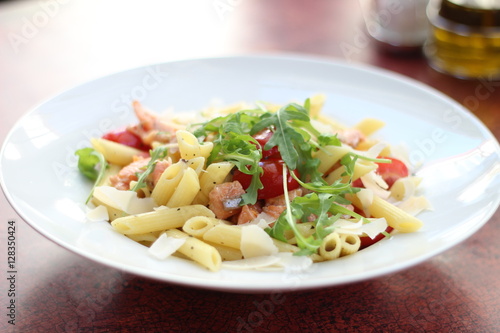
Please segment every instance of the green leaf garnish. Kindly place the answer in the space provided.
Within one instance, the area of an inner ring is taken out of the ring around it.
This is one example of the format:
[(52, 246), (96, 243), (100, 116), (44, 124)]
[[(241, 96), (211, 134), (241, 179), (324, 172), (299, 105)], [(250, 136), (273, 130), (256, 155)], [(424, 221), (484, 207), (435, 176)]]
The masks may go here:
[(257, 191), (263, 187), (259, 177), (263, 171), (259, 164), (262, 154), (257, 141), (249, 134), (252, 127), (258, 121), (259, 117), (263, 112), (260, 110), (245, 110), (226, 116), (216, 118), (205, 123), (193, 133), (199, 138), (215, 134), (214, 147), (207, 161), (208, 164), (220, 161), (230, 161), (242, 172), (253, 176), (250, 186), (242, 197), (242, 205), (249, 204), (254, 204), (257, 200)]
[(136, 191), (147, 186), (146, 181), (147, 177), (154, 171), (155, 166), (158, 161), (166, 156), (168, 152), (168, 147), (164, 146), (158, 146), (158, 147), (150, 151), (151, 158), (145, 168), (145, 171), (140, 174), (136, 183), (133, 188), (129, 189), (132, 191)]
[(102, 154), (94, 149), (89, 147), (77, 150), (75, 153), (78, 157), (78, 168), (81, 173), (89, 179), (94, 181), (94, 184), (89, 195), (86, 200), (86, 204), (90, 199), (96, 186), (101, 182), (108, 166), (107, 162)]

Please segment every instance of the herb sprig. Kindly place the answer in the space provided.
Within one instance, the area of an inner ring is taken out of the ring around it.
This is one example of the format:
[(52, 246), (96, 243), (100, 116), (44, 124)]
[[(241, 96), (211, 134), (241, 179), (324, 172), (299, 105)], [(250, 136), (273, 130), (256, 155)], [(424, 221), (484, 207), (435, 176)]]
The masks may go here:
[(129, 190), (136, 191), (147, 186), (146, 181), (147, 177), (153, 172), (157, 162), (166, 156), (168, 152), (168, 148), (165, 146), (159, 146), (154, 149), (150, 151), (151, 158), (145, 168), (145, 171), (138, 175), (138, 179), (134, 186)]
[(90, 179), (94, 181), (94, 183), (89, 195), (86, 200), (87, 204), (92, 197), (95, 187), (100, 184), (106, 172), (108, 164), (103, 155), (103, 154), (92, 148), (87, 147), (79, 149), (74, 153), (78, 156), (78, 168), (83, 175)]

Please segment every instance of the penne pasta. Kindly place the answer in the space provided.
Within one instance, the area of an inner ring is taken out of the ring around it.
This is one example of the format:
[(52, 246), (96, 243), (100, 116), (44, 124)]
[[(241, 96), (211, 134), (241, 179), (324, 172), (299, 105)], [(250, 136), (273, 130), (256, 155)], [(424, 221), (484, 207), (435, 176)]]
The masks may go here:
[(200, 184), (200, 190), (193, 201), (194, 204), (198, 204), (207, 205), (209, 201), (208, 195), (213, 188), (217, 185), (222, 184), (228, 176), (233, 168), (234, 168), (234, 164), (227, 162), (220, 162), (211, 164), (207, 167), (205, 171), (201, 172), (199, 180)]
[(179, 207), (183, 206), (190, 205), (200, 190), (199, 180), (197, 175), (195, 171), (190, 168), (184, 170), (183, 175), (169, 200), (166, 205), (168, 207)]
[(241, 251), (238, 249), (233, 248), (209, 242), (206, 243), (217, 249), (223, 261), (227, 261), (238, 260), (243, 259), (243, 255)]
[(219, 271), (222, 259), (219, 253), (216, 248), (204, 242), (181, 231), (176, 229), (168, 230), (167, 229), (166, 234), (170, 237), (181, 238), (185, 238), (185, 242), (177, 251), (187, 257), (212, 271)]
[(326, 146), (316, 152), (313, 156), (320, 160), (318, 171), (324, 174), (330, 170), (339, 162), (342, 157), (348, 153), (351, 149), (345, 146)]
[(183, 130), (176, 131), (176, 135), (179, 147), (180, 156), (182, 159), (189, 160), (198, 157), (208, 158), (213, 147), (213, 142), (207, 142), (203, 144), (203, 145), (199, 143), (198, 139), (191, 133), (187, 131)]
[(159, 206), (167, 204), (174, 193), (184, 174), (184, 172), (187, 166), (185, 162), (181, 161), (168, 167), (161, 175), (158, 181), (151, 194), (151, 196)]
[(206, 161), (205, 157), (196, 157), (186, 161), (187, 166), (194, 170), (199, 177), (201, 173), (204, 170), (205, 166), (205, 161)]
[(121, 166), (124, 166), (132, 163), (134, 156), (142, 155), (142, 151), (125, 145), (104, 139), (100, 138), (92, 138), (91, 143), (94, 149), (102, 154), (109, 163)]
[(129, 235), (132, 234), (142, 234), (150, 232), (161, 231), (169, 229), (181, 228), (187, 220), (193, 217), (198, 216), (215, 217), (214, 213), (206, 207), (201, 205), (194, 205), (175, 208), (160, 208), (154, 211), (141, 214), (120, 217), (111, 222), (114, 229), (121, 233)]
[[(353, 182), (372, 171), (377, 169), (377, 165), (373, 162), (362, 160), (357, 160), (354, 167), (354, 172), (352, 176), (352, 180)], [(344, 175), (346, 171), (345, 166), (340, 166), (328, 175), (325, 179), (328, 184), (332, 184), (336, 181), (340, 179), (342, 183), (346, 183), (348, 181), (348, 177)]]
[(240, 249), (241, 243), (241, 228), (237, 226), (220, 224), (215, 226), (203, 234), (203, 238), (205, 241), (229, 247), (236, 249)]
[(203, 235), (209, 230), (220, 224), (225, 224), (225, 221), (219, 219), (203, 216), (195, 216), (186, 221), (182, 228), (184, 232), (190, 235), (194, 236), (198, 238), (203, 238)]
[(373, 134), (385, 126), (384, 122), (377, 119), (371, 118), (367, 118), (362, 120), (353, 127), (357, 129), (366, 136), (369, 136)]
[[(385, 218), (389, 226), (400, 232), (406, 233), (411, 232), (416, 232), (423, 226), (423, 222), (419, 219), (409, 214), (396, 206), (381, 198), (374, 195), (371, 205), (368, 208), (372, 216), (378, 218)], [(362, 205), (355, 195), (354, 195), (347, 197), (357, 208), (362, 209)]]

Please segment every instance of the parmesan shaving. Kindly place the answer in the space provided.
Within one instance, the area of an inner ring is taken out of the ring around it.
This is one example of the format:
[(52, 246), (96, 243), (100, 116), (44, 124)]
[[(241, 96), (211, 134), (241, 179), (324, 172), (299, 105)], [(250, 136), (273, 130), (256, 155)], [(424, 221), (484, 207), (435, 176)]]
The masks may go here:
[(404, 201), (398, 205), (398, 207), (406, 212), (411, 215), (414, 216), (420, 213), (425, 210), (433, 210), (432, 206), (426, 197), (422, 196), (414, 196)]
[(418, 186), (421, 181), (421, 177), (405, 177), (403, 178), (399, 178), (393, 185), (390, 190), (391, 194), (391, 198), (392, 198), (398, 201), (403, 201), (415, 195)]
[(374, 195), (373, 191), (366, 189), (361, 189), (356, 195), (358, 199), (359, 199), (362, 206), (362, 209), (365, 214), (365, 216), (370, 216), (369, 207), (372, 205), (373, 201)]
[(243, 270), (264, 270), (268, 271), (273, 270), (283, 270), (287, 272), (294, 273), (305, 271), (313, 264), (313, 260), (306, 256), (295, 256), (291, 253), (277, 253), (273, 255), (261, 256), (230, 261), (226, 261), (221, 264), (223, 268)]
[(256, 225), (243, 226), (241, 232), (241, 244), (240, 249), (242, 253), (244, 258), (250, 258), (254, 257), (272, 255), (278, 253), (278, 248), (274, 244), (272, 239), (263, 229)]
[(284, 268), (288, 272), (299, 272), (307, 270), (313, 263), (312, 259), (306, 256), (296, 256), (291, 253), (287, 253), (281, 252), (276, 255), (281, 259), (274, 265)]
[(391, 192), (387, 191), (388, 186), (387, 184), (380, 175), (376, 174), (376, 171), (372, 171), (361, 177), (362, 182), (366, 189), (373, 190), (374, 194), (384, 199), (390, 198), (389, 197)]
[(382, 232), (385, 231), (388, 226), (387, 221), (383, 218), (380, 218), (376, 219), (369, 219), (370, 223), (363, 224), (362, 228), (362, 232), (372, 239)]
[(182, 238), (168, 237), (166, 233), (163, 233), (150, 247), (148, 250), (149, 254), (158, 259), (163, 260), (165, 259), (175, 252), (184, 244), (186, 239)]
[(378, 142), (367, 150), (368, 151), (356, 151), (358, 154), (369, 158), (373, 158), (373, 159), (377, 158), (380, 154), (387, 146), (387, 144), (382, 142)]
[(92, 209), (87, 212), (86, 217), (89, 221), (108, 221), (109, 217), (108, 212), (105, 206), (100, 205)]
[(152, 198), (138, 198), (136, 192), (132, 191), (121, 191), (113, 187), (109, 186), (100, 186), (95, 188), (93, 195), (95, 198), (104, 204), (121, 210), (129, 214), (138, 214), (147, 212), (153, 210), (155, 203)]
[(376, 236), (382, 232), (385, 231), (388, 225), (385, 218), (380, 218), (376, 219), (367, 219), (370, 223), (365, 223), (361, 220), (353, 222), (353, 221), (342, 219), (340, 219), (333, 223), (333, 225), (335, 228), (335, 232), (342, 234), (361, 235), (365, 234), (373, 239)]

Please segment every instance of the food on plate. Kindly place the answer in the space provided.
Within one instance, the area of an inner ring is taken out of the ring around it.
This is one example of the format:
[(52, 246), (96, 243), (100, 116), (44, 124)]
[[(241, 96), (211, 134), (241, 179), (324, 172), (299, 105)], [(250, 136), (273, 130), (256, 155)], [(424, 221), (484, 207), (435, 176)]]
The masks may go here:
[(107, 220), (117, 232), (147, 247), (150, 255), (161, 260), (173, 255), (192, 260), (214, 272), (223, 267), (234, 269), (303, 269), (315, 262), (332, 260), (355, 253), (397, 233), (418, 231), (424, 223), (415, 216), (425, 209), (430, 209), (430, 203), (417, 192), (421, 179), (413, 176), (405, 154), (373, 136), (385, 125), (379, 119), (365, 119), (350, 128), (322, 114), (324, 95), (315, 95), (301, 104), (293, 102), (282, 105), (259, 103), (254, 105), (238, 104), (222, 108), (209, 107), (188, 118), (185, 114), (166, 117), (148, 110), (138, 101), (132, 103), (139, 122), (91, 140), (92, 146), (78, 150), (80, 172), (96, 182), (87, 201), (93, 208), (87, 215), (90, 220)]

